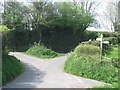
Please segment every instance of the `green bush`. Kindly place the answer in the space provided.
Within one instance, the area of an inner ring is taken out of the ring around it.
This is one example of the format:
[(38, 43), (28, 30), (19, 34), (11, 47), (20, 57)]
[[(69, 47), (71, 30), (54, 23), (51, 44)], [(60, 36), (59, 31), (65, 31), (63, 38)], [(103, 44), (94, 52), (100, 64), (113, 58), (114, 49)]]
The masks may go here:
[[(83, 77), (97, 80), (112, 84), (113, 84), (117, 85), (113, 87), (118, 87), (118, 71), (120, 67), (119, 66), (119, 62), (118, 58), (113, 58), (115, 56), (112, 56), (113, 53), (110, 53), (105, 56), (103, 56), (103, 61), (104, 62), (100, 63), (99, 50), (100, 49), (96, 46), (87, 44), (88, 45), (80, 45), (75, 48), (74, 52), (73, 52), (69, 54), (65, 63), (64, 70), (69, 73), (79, 76)], [(113, 48), (112, 52), (113, 52), (113, 49), (114, 51), (115, 54), (117, 52), (116, 48), (115, 50)], [(108, 57), (109, 55), (110, 57)], [(111, 56), (112, 58), (110, 58)], [(109, 60), (107, 59), (109, 58)], [(105, 57), (107, 58), (104, 58)]]
[(10, 45), (9, 41), (10, 33), (10, 29), (8, 28), (4, 25), (0, 25), (0, 34), (2, 34), (2, 50), (7, 52), (8, 51), (9, 43)]
[(49, 49), (42, 45), (33, 45), (31, 48), (26, 51), (26, 55), (27, 54), (35, 56), (42, 58), (54, 58), (60, 56), (62, 56), (62, 54), (57, 53), (53, 51), (50, 49)]
[(106, 33), (102, 33), (104, 37), (118, 37), (118, 33), (116, 32), (104, 32)]
[(88, 44), (90, 44), (94, 46), (98, 46), (99, 47), (100, 46), (100, 42), (95, 40), (92, 41)]
[(118, 55), (119, 57), (118, 53), (119, 55), (118, 48), (117, 47), (113, 47), (111, 51), (110, 52), (105, 54), (104, 57), (106, 57), (112, 60), (113, 59), (117, 60), (118, 57), (119, 59)]
[(107, 37), (102, 39), (104, 40), (102, 41), (109, 41), (109, 43), (113, 45), (118, 44), (118, 38), (116, 37)]
[[(103, 55), (107, 54), (108, 53), (109, 54), (112, 49), (112, 46), (109, 44), (103, 44), (102, 49)], [(92, 40), (94, 41), (91, 41), (87, 44), (95, 46), (100, 47), (100, 41)]]
[(6, 54), (2, 54), (2, 83), (3, 85), (12, 80), (22, 73), (23, 73), (24, 69), (24, 68), (21, 62), (13, 56), (10, 56)]
[(118, 58), (112, 58), (112, 64), (116, 67), (120, 68), (120, 63), (119, 65), (120, 59)]
[(30, 48), (30, 44), (31, 45), (35, 42), (39, 42), (40, 38), (40, 36), (38, 35), (40, 35), (39, 31), (35, 30), (13, 30), (10, 34), (11, 36), (9, 42), (10, 42), (9, 46), (10, 46), (11, 51), (15, 51), (24, 52)]
[(75, 51), (74, 51), (77, 56), (79, 56), (83, 54), (88, 55), (95, 55), (99, 53), (99, 47), (91, 45), (83, 44), (78, 45), (75, 49)]
[(91, 39), (94, 40), (99, 36), (98, 32), (92, 31), (86, 31), (88, 30), (84, 31), (84, 38), (82, 39), (87, 40)]
[(69, 73), (79, 76), (83, 77), (97, 80), (109, 83), (116, 83), (118, 80), (118, 68), (114, 66), (113, 66), (111, 62), (106, 62), (104, 61), (101, 65), (98, 61), (100, 60), (96, 60), (100, 57), (95, 57), (91, 56), (91, 57), (87, 55), (85, 57), (85, 55), (80, 57), (76, 57), (74, 53), (72, 55), (71, 53), (68, 57), (66, 63), (65, 61), (65, 65), (64, 70)]
[(5, 32), (9, 32), (11, 30), (9, 29), (4, 25), (0, 25), (0, 32), (5, 33)]

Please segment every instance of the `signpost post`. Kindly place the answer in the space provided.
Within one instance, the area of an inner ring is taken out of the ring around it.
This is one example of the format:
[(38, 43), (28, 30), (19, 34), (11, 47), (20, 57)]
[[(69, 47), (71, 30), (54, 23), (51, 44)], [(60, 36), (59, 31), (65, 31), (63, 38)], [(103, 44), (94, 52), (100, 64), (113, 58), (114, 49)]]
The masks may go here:
[(102, 63), (102, 44), (109, 44), (109, 41), (102, 41), (103, 35), (101, 34), (100, 38), (95, 39), (98, 41), (100, 41), (100, 63)]
[(103, 36), (102, 33), (100, 38), (101, 38), (100, 42), (101, 40), (100, 45), (100, 63), (102, 63), (102, 38)]

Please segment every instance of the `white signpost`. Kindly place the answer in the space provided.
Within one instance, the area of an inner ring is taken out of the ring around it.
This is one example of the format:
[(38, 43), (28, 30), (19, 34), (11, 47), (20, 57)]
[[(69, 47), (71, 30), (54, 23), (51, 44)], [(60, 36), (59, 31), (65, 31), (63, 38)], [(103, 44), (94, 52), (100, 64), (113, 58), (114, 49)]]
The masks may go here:
[(103, 41), (103, 44), (109, 44), (109, 41)]
[(101, 34), (100, 38), (95, 39), (98, 41), (100, 41), (100, 63), (102, 63), (102, 44), (109, 44), (109, 41), (102, 41), (103, 35)]
[(102, 63), (102, 39), (103, 35), (101, 33), (101, 37), (99, 38), (101, 38), (100, 47), (100, 63)]

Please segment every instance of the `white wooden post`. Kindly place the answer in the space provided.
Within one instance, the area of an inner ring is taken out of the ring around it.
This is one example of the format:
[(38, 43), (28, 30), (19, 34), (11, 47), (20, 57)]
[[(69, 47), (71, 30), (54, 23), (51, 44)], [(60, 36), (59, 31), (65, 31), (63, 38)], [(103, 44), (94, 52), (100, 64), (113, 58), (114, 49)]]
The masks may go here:
[(101, 37), (100, 48), (100, 63), (102, 63), (102, 39), (103, 35), (101, 33)]
[(100, 41), (100, 63), (102, 63), (102, 44), (109, 44), (109, 41), (102, 41), (103, 35), (101, 34), (100, 38), (95, 39), (98, 41)]

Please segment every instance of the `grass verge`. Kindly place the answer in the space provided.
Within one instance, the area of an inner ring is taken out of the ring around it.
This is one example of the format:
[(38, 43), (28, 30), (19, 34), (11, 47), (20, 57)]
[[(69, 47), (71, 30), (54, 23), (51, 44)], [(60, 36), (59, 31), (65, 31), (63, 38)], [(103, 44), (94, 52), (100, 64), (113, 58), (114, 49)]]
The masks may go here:
[(20, 61), (16, 58), (14, 56), (10, 56), (6, 54), (2, 54), (2, 83), (3, 85), (9, 82), (14, 79), (22, 73), (24, 72), (24, 67)]
[[(110, 87), (114, 88), (118, 88), (118, 70), (119, 68), (117, 64), (116, 65), (116, 61), (113, 62), (113, 60), (104, 60), (104, 58), (102, 63), (100, 63), (99, 56), (99, 52), (96, 50), (96, 46), (94, 49), (94, 47), (90, 48), (92, 47), (88, 45), (86, 46), (80, 46), (76, 47), (75, 51), (71, 53), (70, 54), (67, 58), (67, 61), (65, 63), (64, 70), (68, 73), (69, 73), (79, 76), (86, 78), (88, 78), (101, 81), (112, 84), (112, 85), (101, 86), (101, 88), (105, 88), (106, 86), (106, 88)], [(93, 50), (92, 52), (94, 52), (95, 50), (96, 54), (91, 54), (91, 53), (90, 54), (91, 50)], [(109, 56), (114, 57), (113, 55), (106, 55), (105, 57)], [(110, 54), (117, 53), (115, 52), (111, 52)], [(117, 51), (118, 50), (113, 49), (113, 50)]]
[(26, 54), (34, 56), (41, 58), (47, 58), (45, 59), (58, 57), (60, 56), (63, 56), (63, 54), (57, 53), (54, 51), (52, 51), (52, 50), (45, 47), (41, 45), (35, 45), (31, 47), (31, 48), (26, 51)]

